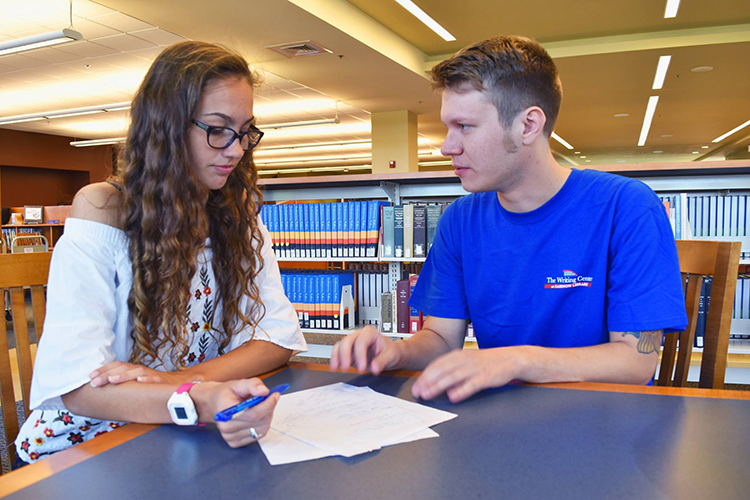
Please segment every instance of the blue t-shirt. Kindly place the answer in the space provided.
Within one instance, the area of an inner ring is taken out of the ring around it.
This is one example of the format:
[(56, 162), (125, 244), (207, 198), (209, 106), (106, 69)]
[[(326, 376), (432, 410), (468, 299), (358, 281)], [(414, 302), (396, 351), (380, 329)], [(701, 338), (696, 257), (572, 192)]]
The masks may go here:
[(502, 207), (495, 192), (475, 193), (456, 200), (445, 211), (439, 222), (435, 240), (408, 304), (430, 316), (471, 319), (480, 349), (514, 345), (536, 345), (550, 347), (581, 347), (609, 342), (609, 331), (683, 330), (687, 323), (676, 246), (665, 209), (653, 191), (640, 181), (596, 171), (574, 169), (560, 191), (539, 209), (525, 213), (511, 213)]

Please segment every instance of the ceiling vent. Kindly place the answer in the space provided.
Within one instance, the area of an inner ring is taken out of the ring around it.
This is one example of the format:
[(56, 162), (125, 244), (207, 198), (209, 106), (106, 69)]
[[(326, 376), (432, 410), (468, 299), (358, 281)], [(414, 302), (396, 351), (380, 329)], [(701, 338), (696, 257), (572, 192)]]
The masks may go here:
[(310, 56), (333, 53), (332, 51), (310, 40), (269, 46), (265, 47), (279, 53), (289, 58), (305, 56)]

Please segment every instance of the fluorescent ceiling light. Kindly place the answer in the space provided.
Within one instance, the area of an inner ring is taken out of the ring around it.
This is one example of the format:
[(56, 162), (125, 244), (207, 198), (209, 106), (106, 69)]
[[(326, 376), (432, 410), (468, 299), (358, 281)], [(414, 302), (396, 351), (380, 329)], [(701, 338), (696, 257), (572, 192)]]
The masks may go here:
[(418, 162), (419, 167), (420, 166), (451, 166), (453, 161), (449, 160), (439, 160), (437, 161), (428, 161)]
[(70, 142), (70, 145), (76, 147), (87, 147), (105, 145), (120, 143), (125, 142), (126, 137), (119, 137), (115, 138), (109, 138), (89, 140), (74, 141)]
[(671, 54), (666, 56), (661, 56), (658, 63), (656, 72), (655, 77), (652, 88), (653, 90), (657, 90), (662, 89), (666, 75), (671, 59)]
[(337, 171), (346, 172), (352, 170), (371, 170), (372, 166), (370, 165), (353, 165), (351, 166), (332, 166), (324, 167), (302, 168), (295, 168), (272, 170), (259, 170), (259, 175), (274, 175), (286, 173), (309, 173), (330, 171), (333, 172)]
[(130, 108), (130, 102), (122, 102), (109, 104), (67, 109), (11, 116), (0, 118), (0, 125), (30, 121), (78, 116), (103, 112), (112, 112)]
[(266, 130), (290, 128), (297, 128), (313, 126), (333, 124), (339, 124), (340, 120), (337, 118), (333, 118), (329, 119), (311, 120), (305, 121), (287, 122), (272, 124), (259, 124), (259, 128), (262, 130)]
[(446, 41), (454, 41), (457, 39), (410, 0), (395, 0), (398, 3), (416, 17), (433, 31)]
[(0, 43), (0, 56), (59, 44), (83, 39), (82, 34), (72, 29), (67, 28), (58, 31), (39, 34), (21, 38), (15, 39)]
[(657, 96), (650, 96), (648, 103), (647, 108), (638, 142), (638, 146), (644, 146), (646, 142), (651, 125), (652, 121), (658, 101), (659, 97)]
[(667, 0), (665, 9), (664, 18), (675, 18), (677, 14), (680, 4), (680, 0)]
[(287, 150), (292, 151), (302, 149), (309, 149), (337, 147), (343, 147), (359, 145), (370, 145), (371, 141), (367, 139), (362, 140), (342, 141), (329, 142), (309, 143), (263, 147), (254, 152), (254, 155), (264, 152), (277, 151), (285, 151)]
[(575, 148), (567, 142), (554, 132), (553, 131), (551, 135), (553, 139), (554, 139), (567, 148), (567, 149), (572, 150)]
[(728, 137), (733, 134), (742, 129), (750, 125), (750, 120), (749, 120), (744, 123), (724, 134), (718, 137), (711, 142), (713, 143), (717, 143)]
[(341, 161), (346, 161), (367, 159), (371, 159), (372, 154), (368, 153), (358, 154), (343, 156), (319, 156), (295, 158), (294, 157), (267, 159), (256, 161), (256, 165), (267, 165), (278, 164), (295, 163), (318, 162)]

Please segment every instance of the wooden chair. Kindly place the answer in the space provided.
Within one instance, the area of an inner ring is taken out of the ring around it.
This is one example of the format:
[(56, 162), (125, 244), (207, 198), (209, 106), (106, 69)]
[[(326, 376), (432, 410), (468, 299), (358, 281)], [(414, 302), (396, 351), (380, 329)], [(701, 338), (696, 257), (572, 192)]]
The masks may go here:
[(11, 358), (14, 354), (8, 349), (8, 339), (5, 321), (0, 321), (0, 393), (2, 397), (2, 408), (5, 425), (5, 435), (12, 464), (15, 459), (15, 449), (13, 443), (20, 429), (16, 411), (16, 399), (23, 399), (26, 417), (29, 413), (29, 398), (32, 369), (32, 356), (28, 329), (24, 287), (30, 287), (32, 301), (33, 319), (37, 334), (37, 340), (41, 338), (45, 315), (46, 304), (44, 287), (47, 282), (51, 257), (51, 253), (34, 252), (25, 254), (0, 254), (0, 295), (4, 295), (5, 290), (9, 290), (11, 306), (12, 326), (16, 342), (15, 354), (19, 371), (21, 394), (15, 394), (11, 365)]
[(702, 284), (704, 276), (713, 276), (709, 306), (705, 316), (705, 329), (699, 383), (699, 387), (723, 389), (724, 385), (729, 339), (741, 246), (741, 242), (730, 242), (687, 240), (677, 240), (677, 247), (683, 282), (687, 283), (685, 295), (686, 308), (688, 317), (688, 326), (685, 331), (666, 333), (657, 385), (674, 386), (682, 387), (686, 385), (687, 378), (695, 335)]

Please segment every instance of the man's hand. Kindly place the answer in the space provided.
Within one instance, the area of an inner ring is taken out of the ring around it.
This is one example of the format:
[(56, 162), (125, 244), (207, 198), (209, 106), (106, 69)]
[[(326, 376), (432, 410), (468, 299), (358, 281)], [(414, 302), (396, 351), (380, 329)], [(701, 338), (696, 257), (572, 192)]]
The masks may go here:
[(416, 398), (430, 400), (445, 392), (452, 403), (457, 403), (484, 389), (503, 386), (516, 378), (516, 362), (509, 347), (483, 350), (455, 350), (438, 358), (427, 366), (412, 387), (412, 395)]
[(133, 380), (146, 383), (169, 383), (180, 384), (185, 382), (198, 381), (202, 380), (200, 376), (191, 376), (188, 370), (172, 372), (166, 372), (155, 370), (141, 365), (118, 361), (114, 361), (94, 371), (90, 375), (92, 387), (101, 387), (108, 384), (119, 384)]
[(386, 370), (397, 368), (401, 362), (397, 343), (382, 335), (373, 326), (367, 326), (346, 336), (334, 346), (330, 360), (330, 370), (346, 370), (353, 366), (361, 373), (369, 370), (373, 374), (377, 375)]

